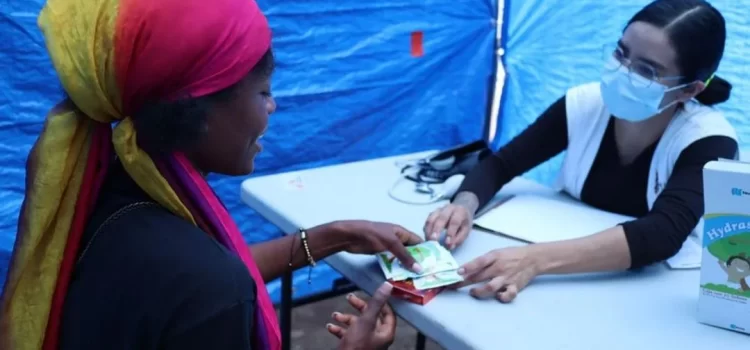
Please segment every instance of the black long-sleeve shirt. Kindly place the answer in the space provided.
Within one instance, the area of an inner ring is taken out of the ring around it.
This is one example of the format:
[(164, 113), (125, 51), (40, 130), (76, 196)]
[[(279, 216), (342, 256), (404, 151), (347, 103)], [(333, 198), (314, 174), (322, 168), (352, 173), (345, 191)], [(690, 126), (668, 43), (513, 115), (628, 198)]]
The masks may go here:
[[(625, 165), (621, 163), (614, 136), (614, 118), (611, 117), (598, 151), (582, 190), (581, 201), (600, 209), (639, 218), (622, 224), (631, 254), (631, 268), (636, 268), (665, 260), (676, 254), (704, 213), (703, 196), (702, 169), (706, 162), (720, 158), (733, 158), (738, 150), (738, 143), (729, 137), (719, 136), (707, 137), (694, 142), (682, 151), (664, 188), (649, 211), (646, 197), (650, 164), (656, 148), (656, 142), (645, 150), (631, 163)], [(499, 189), (514, 178), (521, 175), (565, 150), (568, 145), (567, 115), (565, 96), (555, 102), (531, 125), (494, 154), (484, 159), (467, 175), (458, 192), (467, 191), (477, 195), (480, 207), (486, 205)]]
[(74, 272), (64, 305), (61, 329), (60, 349), (90, 350), (118, 349), (171, 350), (212, 349), (251, 350), (251, 332), (256, 304), (256, 286), (243, 262), (206, 233), (158, 205), (140, 207), (123, 215), (94, 234), (104, 221), (119, 209), (131, 204), (152, 200), (133, 182), (118, 162), (111, 170), (92, 218), (82, 240), (82, 249), (91, 243)]

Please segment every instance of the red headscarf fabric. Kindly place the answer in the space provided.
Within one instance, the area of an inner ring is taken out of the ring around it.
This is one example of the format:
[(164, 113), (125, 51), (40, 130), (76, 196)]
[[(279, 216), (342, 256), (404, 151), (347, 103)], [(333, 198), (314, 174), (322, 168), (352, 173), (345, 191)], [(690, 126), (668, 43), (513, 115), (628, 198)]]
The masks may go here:
[(235, 83), (248, 74), (250, 70), (270, 48), (271, 33), (266, 18), (253, 0), (192, 1), (177, 0), (123, 0), (118, 18), (118, 30), (114, 46), (117, 75), (126, 115), (143, 103), (156, 98), (172, 99), (188, 95), (198, 97), (218, 91)]

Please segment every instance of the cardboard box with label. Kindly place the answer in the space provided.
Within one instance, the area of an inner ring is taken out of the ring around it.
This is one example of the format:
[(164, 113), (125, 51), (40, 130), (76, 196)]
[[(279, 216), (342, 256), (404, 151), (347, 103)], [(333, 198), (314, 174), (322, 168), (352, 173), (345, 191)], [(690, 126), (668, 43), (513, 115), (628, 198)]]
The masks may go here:
[(703, 323), (739, 332), (750, 334), (750, 163), (720, 160), (707, 163), (703, 170), (705, 212), (703, 227), (703, 249), (701, 261), (700, 284), (700, 292), (698, 302), (698, 320)]

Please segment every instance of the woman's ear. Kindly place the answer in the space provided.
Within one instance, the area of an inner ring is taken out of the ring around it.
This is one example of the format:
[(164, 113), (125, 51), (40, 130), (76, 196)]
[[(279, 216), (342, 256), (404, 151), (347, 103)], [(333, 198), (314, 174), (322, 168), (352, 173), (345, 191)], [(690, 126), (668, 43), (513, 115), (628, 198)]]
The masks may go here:
[(680, 90), (680, 94), (678, 98), (682, 103), (689, 101), (702, 92), (703, 92), (706, 86), (705, 86), (704, 82), (700, 81), (696, 81), (691, 83)]

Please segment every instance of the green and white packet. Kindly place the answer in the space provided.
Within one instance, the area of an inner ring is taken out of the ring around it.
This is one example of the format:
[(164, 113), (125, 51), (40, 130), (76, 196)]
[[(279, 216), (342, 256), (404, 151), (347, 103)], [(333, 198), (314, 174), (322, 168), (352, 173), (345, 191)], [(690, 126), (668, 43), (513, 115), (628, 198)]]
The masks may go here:
[(418, 274), (411, 271), (405, 267), (389, 252), (380, 253), (377, 257), (378, 262), (385, 275), (386, 279), (398, 281), (430, 275), (441, 272), (457, 270), (459, 266), (457, 262), (449, 251), (437, 242), (433, 241), (427, 241), (417, 245), (406, 247), (407, 250), (422, 268), (422, 272)]
[(434, 274), (413, 279), (413, 282), (415, 289), (420, 290), (436, 288), (453, 284), (463, 281), (463, 277), (458, 274), (456, 269), (455, 270), (440, 272)]

